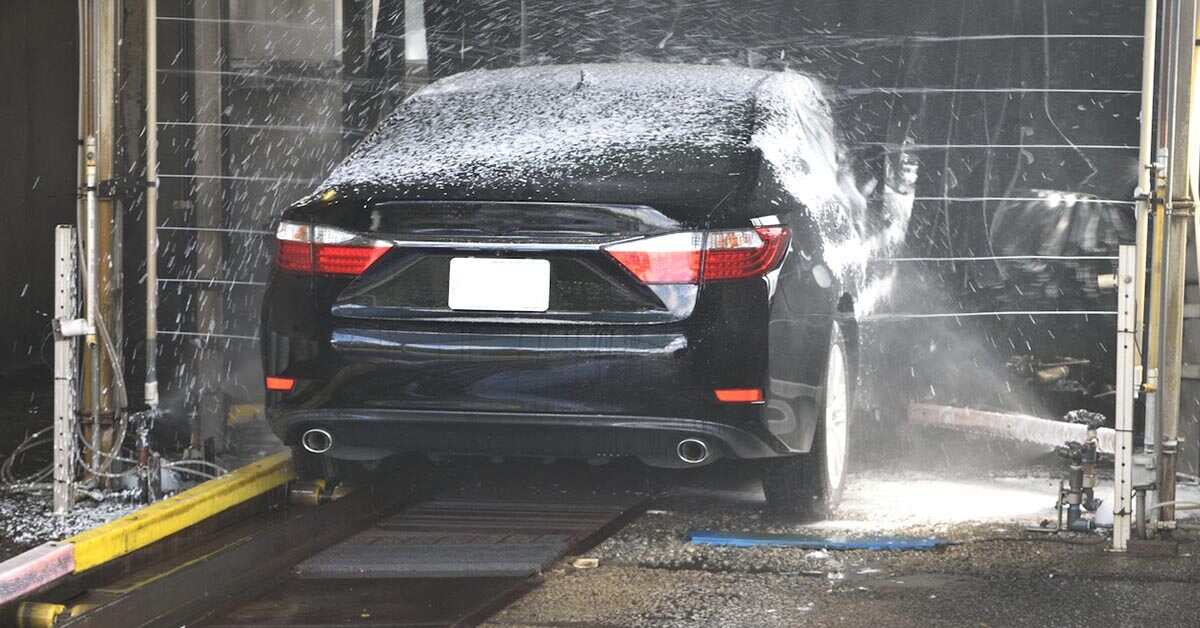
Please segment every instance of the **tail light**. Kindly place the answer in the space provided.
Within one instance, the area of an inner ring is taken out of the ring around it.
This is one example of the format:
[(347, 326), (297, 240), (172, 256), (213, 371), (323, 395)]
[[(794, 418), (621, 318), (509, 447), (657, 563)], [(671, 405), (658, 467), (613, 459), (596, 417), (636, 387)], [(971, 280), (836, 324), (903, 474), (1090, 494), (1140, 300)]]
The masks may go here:
[(318, 274), (356, 276), (362, 273), (392, 248), (392, 243), (364, 237), (353, 233), (322, 225), (309, 225), (282, 221), (277, 230), (276, 237), (278, 246), (275, 265), (282, 270), (306, 274)]
[(790, 231), (784, 226), (768, 226), (749, 229), (675, 233), (626, 242), (606, 247), (606, 252), (644, 284), (691, 283), (742, 279), (761, 276), (777, 268), (785, 255), (790, 238)]

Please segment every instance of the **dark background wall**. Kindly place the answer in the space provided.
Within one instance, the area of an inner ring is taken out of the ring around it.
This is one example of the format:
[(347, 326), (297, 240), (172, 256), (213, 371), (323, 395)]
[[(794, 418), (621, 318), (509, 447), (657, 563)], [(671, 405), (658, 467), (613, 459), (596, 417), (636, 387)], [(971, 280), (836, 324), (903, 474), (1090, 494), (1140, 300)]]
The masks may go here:
[(3, 200), (0, 204), (0, 371), (40, 361), (41, 344), (49, 330), (49, 315), (52, 310), (53, 226), (75, 221), (77, 76), (76, 3), (64, 1), (36, 2), (5, 0), (0, 3), (0, 133), (0, 183), (3, 187)]
[[(987, 258), (1012, 255), (1113, 256), (1131, 221), (1139, 106), (1142, 3), (1137, 0), (558, 0), (425, 0), (425, 17), (432, 78), (476, 68), (579, 62), (707, 63), (794, 70), (816, 75), (830, 87), (847, 143), (863, 153), (895, 151), (906, 138), (922, 164), (907, 256), (935, 260), (879, 262), (901, 278), (893, 300), (878, 311), (872, 346), (890, 360), (874, 361), (894, 396), (1030, 411), (1046, 396), (1028, 390), (1005, 363), (1075, 357), (1091, 361), (1095, 375), (1081, 394), (1097, 398), (1111, 382), (1113, 316), (1089, 314), (1114, 310), (1114, 297), (1096, 290), (1094, 276), (1113, 267), (1106, 260), (1002, 261)], [(214, 370), (232, 398), (252, 397), (258, 389), (256, 319), (270, 253), (270, 222), (288, 203), (313, 189), (349, 144), (373, 121), (351, 115), (405, 94), (403, 0), (382, 0), (365, 71), (356, 60), (354, 16), (370, 5), (349, 0), (295, 0), (267, 3), (232, 0), (164, 0), (159, 3), (160, 104), (162, 152), (160, 366), (170, 387), (195, 391), (197, 370)], [(196, 60), (197, 15), (221, 22), (220, 53)], [(207, 141), (212, 159), (200, 159), (199, 143), (208, 128), (220, 128), (219, 140)], [(993, 310), (1050, 314), (953, 318)], [(198, 213), (203, 203), (217, 203), (217, 222), (205, 222)], [(216, 302), (222, 315), (206, 321), (200, 306)], [(195, 368), (204, 353), (219, 357), (211, 369)], [(219, 161), (219, 172), (199, 172), (204, 161)], [(217, 248), (219, 263), (204, 262)], [(340, 26), (346, 45), (335, 44)]]
[[(1112, 310), (1112, 297), (1094, 290), (1094, 275), (1112, 266), (1104, 261), (1004, 262), (980, 258), (1019, 254), (1109, 256), (1128, 231), (1136, 157), (1142, 2), (1134, 0), (683, 0), (427, 0), (425, 17), (433, 78), (479, 67), (575, 62), (645, 61), (724, 64), (795, 70), (817, 75), (830, 86), (848, 142), (862, 151), (892, 151), (906, 138), (914, 142), (922, 173), (907, 255), (935, 261), (888, 262), (902, 277), (901, 296), (882, 309), (877, 344), (896, 361), (880, 368), (912, 375), (892, 381), (898, 394), (1011, 409), (1032, 398), (1003, 371), (1006, 360), (1067, 355), (1093, 360), (1102, 386), (1111, 381), (1112, 317), (1081, 313)], [(159, 89), (162, 192), (159, 229), (162, 377), (174, 389), (193, 390), (198, 355), (219, 355), (217, 372), (236, 398), (253, 398), (258, 389), (256, 323), (262, 281), (269, 260), (271, 219), (289, 202), (313, 189), (339, 156), (372, 122), (366, 104), (393, 100), (413, 86), (403, 83), (403, 1), (382, 0), (377, 28), (363, 30), (353, 21), (371, 5), (353, 0), (161, 0), (159, 5)], [(73, 219), (76, 52), (74, 2), (0, 2), (0, 142), (0, 172), (9, 192), (0, 217), (0, 361), (37, 361), (51, 302), (52, 226)], [(128, 295), (141, 295), (140, 200), (126, 209)], [(917, 319), (904, 317), (993, 311), (1064, 311), (1053, 315)], [(137, 356), (141, 306), (127, 303), (127, 353)], [(142, 122), (126, 115), (127, 157), (135, 158)], [(219, 23), (212, 50), (197, 58), (197, 31)], [(141, 107), (136, 67), (121, 94), (135, 113)], [(963, 362), (987, 364), (975, 379), (944, 371)], [(205, 321), (200, 306), (217, 302), (221, 316)], [(370, 50), (365, 68), (354, 45)], [(135, 46), (141, 35), (126, 31), (126, 41)], [(1068, 238), (1050, 238), (1064, 224)], [(1071, 206), (1049, 200), (1076, 197)]]

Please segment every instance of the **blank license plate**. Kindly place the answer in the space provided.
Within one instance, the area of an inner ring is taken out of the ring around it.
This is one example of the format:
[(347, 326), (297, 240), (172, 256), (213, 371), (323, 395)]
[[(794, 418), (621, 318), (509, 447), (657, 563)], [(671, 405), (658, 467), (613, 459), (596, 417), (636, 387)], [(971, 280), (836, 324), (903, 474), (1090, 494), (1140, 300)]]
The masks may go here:
[(549, 310), (550, 260), (538, 259), (454, 258), (450, 261), (448, 304), (451, 310), (468, 310), (542, 312)]

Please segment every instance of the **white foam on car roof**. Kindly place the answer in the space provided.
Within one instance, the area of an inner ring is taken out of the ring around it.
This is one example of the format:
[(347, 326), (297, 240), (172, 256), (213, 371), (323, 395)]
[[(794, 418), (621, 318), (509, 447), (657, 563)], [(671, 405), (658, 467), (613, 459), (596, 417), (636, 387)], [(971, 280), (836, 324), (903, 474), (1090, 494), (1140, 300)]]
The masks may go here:
[(553, 66), (473, 71), (440, 80), (409, 98), (332, 173), (324, 185), (384, 184), (401, 187), (408, 185), (489, 186), (498, 181), (524, 182), (569, 175), (580, 170), (617, 176), (641, 165), (656, 166), (654, 158), (665, 151), (683, 149), (712, 162), (737, 156), (734, 151), (743, 144), (751, 90), (769, 74), (747, 69), (643, 64), (601, 65)]
[(471, 71), (437, 81), (406, 100), (333, 171), (322, 187), (372, 185), (458, 188), (464, 193), (506, 184), (551, 184), (581, 172), (601, 178), (633, 174), (662, 175), (660, 156), (681, 150), (696, 171), (719, 171), (718, 162), (740, 158), (750, 148), (757, 149), (782, 186), (781, 192), (806, 206), (819, 232), (825, 264), (845, 282), (858, 283), (860, 293), (867, 289), (866, 264), (881, 252), (879, 239), (868, 237), (867, 209), (848, 178), (843, 145), (821, 82), (791, 71), (765, 71), (734, 67), (655, 64), (588, 64)]

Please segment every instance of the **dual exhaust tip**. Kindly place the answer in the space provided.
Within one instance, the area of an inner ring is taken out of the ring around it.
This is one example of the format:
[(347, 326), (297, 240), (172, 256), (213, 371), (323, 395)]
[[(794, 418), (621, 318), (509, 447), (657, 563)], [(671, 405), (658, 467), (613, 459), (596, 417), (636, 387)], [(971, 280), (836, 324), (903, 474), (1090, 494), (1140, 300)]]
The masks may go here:
[[(693, 438), (688, 438), (680, 441), (676, 447), (676, 453), (679, 459), (688, 465), (696, 465), (704, 463), (709, 459), (711, 452), (708, 446), (704, 441)], [(313, 454), (324, 454), (333, 448), (333, 437), (327, 430), (319, 428), (313, 428), (304, 432), (301, 437), (301, 445), (307, 451)]]
[(301, 437), (301, 445), (307, 451), (314, 454), (323, 454), (329, 451), (333, 446), (333, 436), (327, 431), (320, 428), (313, 428), (304, 432)]
[(710, 451), (708, 445), (702, 440), (691, 438), (680, 440), (676, 447), (676, 453), (679, 459), (685, 463), (692, 465), (697, 465), (706, 462), (710, 456)]

